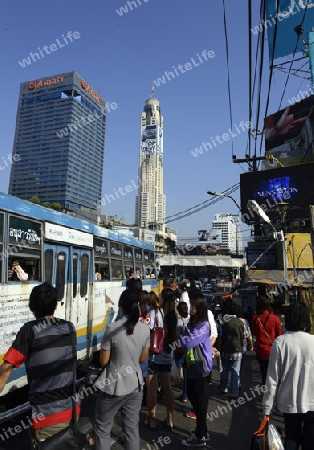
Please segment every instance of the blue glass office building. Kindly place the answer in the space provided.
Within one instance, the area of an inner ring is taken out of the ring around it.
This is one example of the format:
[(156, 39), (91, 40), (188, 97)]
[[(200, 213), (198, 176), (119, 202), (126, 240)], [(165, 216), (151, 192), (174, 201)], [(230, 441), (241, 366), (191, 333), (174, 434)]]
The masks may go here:
[(96, 211), (101, 199), (106, 117), (106, 103), (77, 72), (70, 72), (28, 82), (21, 83), (13, 153), (13, 160), (9, 188), (9, 194), (28, 200), (34, 196), (38, 196), (41, 202), (60, 203), (63, 208), (78, 210)]

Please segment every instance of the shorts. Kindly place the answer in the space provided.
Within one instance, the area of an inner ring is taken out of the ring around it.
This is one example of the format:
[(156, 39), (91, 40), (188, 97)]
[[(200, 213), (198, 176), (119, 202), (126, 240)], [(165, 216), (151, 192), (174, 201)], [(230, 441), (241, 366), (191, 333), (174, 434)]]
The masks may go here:
[(155, 375), (159, 373), (171, 372), (171, 370), (172, 364), (159, 364), (152, 361), (150, 361), (148, 362), (147, 375)]

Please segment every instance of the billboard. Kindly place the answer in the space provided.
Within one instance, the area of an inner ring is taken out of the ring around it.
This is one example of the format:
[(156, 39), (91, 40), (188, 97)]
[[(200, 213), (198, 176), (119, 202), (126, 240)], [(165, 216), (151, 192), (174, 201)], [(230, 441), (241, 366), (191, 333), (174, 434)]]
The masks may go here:
[(157, 126), (155, 125), (147, 125), (144, 127), (142, 127), (142, 135), (141, 137), (142, 141), (151, 140), (156, 140), (157, 128)]
[(281, 217), (276, 210), (276, 205), (281, 202), (289, 203), (285, 220), (294, 219), (308, 219), (310, 216), (309, 205), (314, 203), (314, 176), (313, 178), (314, 163), (308, 163), (295, 166), (283, 167), (278, 169), (250, 172), (240, 175), (240, 183), (241, 205), (242, 220), (247, 223), (253, 223), (260, 222), (259, 217), (246, 207), (248, 200), (255, 200), (269, 217), (273, 222)]
[[(306, 31), (311, 30), (314, 20), (314, 0), (266, 0), (266, 21), (263, 21), (251, 30), (256, 34), (266, 28), (268, 33), (269, 53), (269, 59), (281, 57), (292, 54), (296, 51), (304, 51), (304, 46), (302, 36), (297, 42), (297, 36), (294, 28), (301, 23)], [(276, 31), (276, 39), (275, 36), (275, 29)], [(274, 37), (275, 39), (275, 47), (274, 44)]]
[(198, 231), (198, 235), (199, 241), (205, 242), (213, 246), (219, 246), (222, 242), (222, 230), (218, 229), (213, 229), (211, 230), (200, 230)]
[[(314, 135), (314, 94), (307, 98), (294, 104), (290, 99), (291, 105), (269, 116), (265, 120), (265, 136), (266, 162), (263, 162), (264, 169), (290, 165), (294, 165), (314, 161), (313, 143)], [(301, 94), (304, 96), (304, 91), (296, 97), (300, 98)]]

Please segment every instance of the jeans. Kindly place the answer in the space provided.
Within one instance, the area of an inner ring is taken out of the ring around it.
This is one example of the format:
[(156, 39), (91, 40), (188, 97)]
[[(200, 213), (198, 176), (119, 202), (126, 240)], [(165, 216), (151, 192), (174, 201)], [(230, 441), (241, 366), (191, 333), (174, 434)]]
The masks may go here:
[(314, 411), (310, 411), (306, 413), (295, 413), (297, 414), (284, 413), (285, 431), (286, 438), (285, 441), (285, 450), (297, 450), (300, 444), (302, 449), (303, 450), (313, 450), (314, 440)]
[(231, 371), (231, 379), (230, 388), (229, 392), (232, 397), (237, 397), (239, 393), (240, 372), (241, 364), (241, 359), (235, 360), (231, 360), (222, 358), (222, 364), (223, 370), (220, 377), (220, 389), (227, 390), (228, 386), (229, 371)]

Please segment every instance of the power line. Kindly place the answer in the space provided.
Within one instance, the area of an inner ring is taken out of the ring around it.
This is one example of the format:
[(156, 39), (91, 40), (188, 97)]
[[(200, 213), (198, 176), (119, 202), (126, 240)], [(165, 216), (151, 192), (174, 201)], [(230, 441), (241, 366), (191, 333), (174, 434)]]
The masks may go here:
[[(203, 202), (196, 205), (185, 210), (167, 217), (165, 219), (166, 222), (169, 223), (179, 220), (180, 220), (185, 217), (187, 217), (211, 206), (219, 201), (225, 197), (216, 197), (216, 198), (209, 200)], [(238, 183), (223, 191), (224, 196), (230, 195), (234, 192), (239, 189), (240, 185), (240, 183)]]

